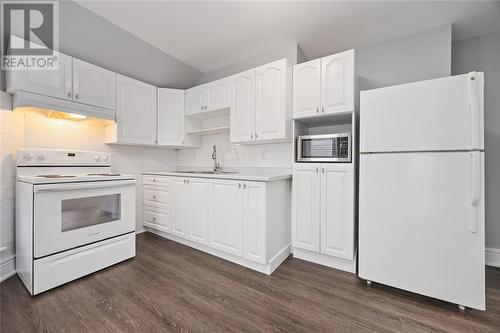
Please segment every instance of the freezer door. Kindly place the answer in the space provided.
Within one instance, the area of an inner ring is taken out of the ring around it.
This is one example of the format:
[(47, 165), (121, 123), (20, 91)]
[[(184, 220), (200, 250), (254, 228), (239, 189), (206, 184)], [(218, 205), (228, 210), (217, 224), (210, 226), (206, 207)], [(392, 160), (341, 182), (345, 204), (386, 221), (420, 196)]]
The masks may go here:
[(360, 168), (359, 255), (359, 277), (476, 309), (485, 309), (484, 178), (484, 152), (452, 152), (448, 153), (421, 153), (365, 154), (361, 156)]
[(468, 74), (442, 78), (371, 90), (361, 92), (360, 127), (360, 138), (361, 152), (420, 151), (465, 150), (484, 149), (483, 118), (483, 73), (473, 72)]

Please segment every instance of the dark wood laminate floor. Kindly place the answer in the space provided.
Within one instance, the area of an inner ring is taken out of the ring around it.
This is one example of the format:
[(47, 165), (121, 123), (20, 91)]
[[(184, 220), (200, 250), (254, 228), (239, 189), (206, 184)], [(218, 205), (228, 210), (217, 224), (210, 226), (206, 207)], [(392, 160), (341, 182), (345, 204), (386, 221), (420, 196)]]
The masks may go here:
[(453, 305), (378, 285), (369, 288), (356, 276), (289, 257), (270, 277), (148, 233), (137, 236), (137, 257), (32, 298), (16, 275), (1, 283), (1, 332), (149, 332), (320, 332), (420, 332), (435, 331), (458, 332), (500, 332), (500, 270), (487, 268), (487, 312), (471, 310), (462, 313)]

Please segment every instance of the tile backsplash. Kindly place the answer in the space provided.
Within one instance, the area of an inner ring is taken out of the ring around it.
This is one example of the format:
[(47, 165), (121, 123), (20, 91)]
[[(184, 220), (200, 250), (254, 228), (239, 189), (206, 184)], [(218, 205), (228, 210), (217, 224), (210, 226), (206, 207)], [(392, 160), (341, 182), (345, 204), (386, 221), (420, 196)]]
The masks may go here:
[(201, 147), (196, 149), (188, 149), (179, 151), (178, 156), (178, 167), (213, 167), (213, 161), (211, 158), (213, 145), (216, 145), (219, 162), (223, 168), (273, 167), (286, 168), (292, 168), (293, 155), (292, 152), (293, 148), (291, 143), (268, 144), (252, 145), (229, 144), (229, 134), (217, 134), (213, 135), (203, 136), (201, 140)]

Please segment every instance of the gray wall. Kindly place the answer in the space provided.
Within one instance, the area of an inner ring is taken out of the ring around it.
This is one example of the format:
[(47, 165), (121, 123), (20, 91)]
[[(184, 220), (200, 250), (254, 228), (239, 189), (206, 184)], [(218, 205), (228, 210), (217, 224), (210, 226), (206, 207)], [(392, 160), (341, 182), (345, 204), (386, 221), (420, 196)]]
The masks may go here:
[(304, 59), (304, 55), (302, 51), (294, 41), (277, 47), (277, 50), (255, 57), (251, 58), (245, 61), (230, 65), (218, 70), (202, 75), (197, 84), (201, 84), (232, 75), (276, 60), (283, 58), (287, 58), (289, 62), (293, 65)]
[[(90, 11), (71, 1), (59, 1), (59, 48), (62, 52), (119, 73), (160, 87), (185, 88), (195, 85), (201, 76), (201, 72), (156, 48)], [(4, 84), (0, 87), (4, 90)]]
[(500, 32), (484, 35), (464, 40), (453, 44), (452, 69), (453, 74), (462, 74), (471, 71), (483, 71), (485, 74), (485, 158), (486, 170), (485, 181), (486, 203), (486, 246), (492, 248), (500, 249)]
[(451, 25), (447, 25), (428, 30), (357, 49), (358, 81), (359, 89), (364, 90), (405, 83), (447, 76), (451, 74), (451, 54), (452, 36)]

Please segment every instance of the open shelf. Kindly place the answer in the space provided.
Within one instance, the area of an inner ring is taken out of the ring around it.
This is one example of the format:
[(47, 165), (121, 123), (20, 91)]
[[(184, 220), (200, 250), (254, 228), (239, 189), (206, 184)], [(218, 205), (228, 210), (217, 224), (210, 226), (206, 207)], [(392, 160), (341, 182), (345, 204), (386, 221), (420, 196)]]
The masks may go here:
[(229, 131), (229, 126), (222, 126), (220, 127), (208, 128), (204, 129), (190, 130), (187, 131), (188, 134), (207, 135), (216, 134), (228, 133)]
[(186, 117), (187, 118), (195, 119), (200, 120), (205, 120), (224, 117), (229, 117), (230, 108), (225, 108), (221, 109), (209, 111), (200, 112), (195, 114), (187, 114)]

